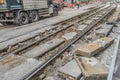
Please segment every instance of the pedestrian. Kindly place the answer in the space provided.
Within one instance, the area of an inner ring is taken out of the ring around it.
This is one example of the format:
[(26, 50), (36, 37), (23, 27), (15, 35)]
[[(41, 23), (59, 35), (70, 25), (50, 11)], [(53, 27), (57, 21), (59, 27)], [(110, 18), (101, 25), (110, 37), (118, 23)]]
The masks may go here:
[(77, 1), (77, 7), (79, 10), (80, 5), (80, 1)]

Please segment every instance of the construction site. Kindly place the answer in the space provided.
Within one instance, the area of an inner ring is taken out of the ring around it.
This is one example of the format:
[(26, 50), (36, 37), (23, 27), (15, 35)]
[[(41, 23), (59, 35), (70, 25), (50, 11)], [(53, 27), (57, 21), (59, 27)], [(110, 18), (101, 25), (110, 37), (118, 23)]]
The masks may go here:
[(120, 80), (120, 22), (120, 0), (0, 0), (0, 80)]

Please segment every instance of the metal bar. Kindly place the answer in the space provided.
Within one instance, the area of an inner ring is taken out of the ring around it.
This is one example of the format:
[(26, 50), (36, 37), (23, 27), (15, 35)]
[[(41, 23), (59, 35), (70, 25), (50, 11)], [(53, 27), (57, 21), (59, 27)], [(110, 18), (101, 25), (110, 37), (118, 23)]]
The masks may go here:
[(112, 62), (109, 73), (108, 78), (107, 80), (113, 80), (113, 77), (115, 66), (117, 58), (119, 46), (120, 46), (120, 32), (117, 39), (116, 47), (115, 45), (114, 55), (112, 61)]

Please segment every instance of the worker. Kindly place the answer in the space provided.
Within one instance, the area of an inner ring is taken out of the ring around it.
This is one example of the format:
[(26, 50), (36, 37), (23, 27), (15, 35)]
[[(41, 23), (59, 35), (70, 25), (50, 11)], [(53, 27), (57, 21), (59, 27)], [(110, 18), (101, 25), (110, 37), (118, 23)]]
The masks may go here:
[(78, 0), (77, 1), (76, 3), (78, 10), (80, 6), (80, 1)]

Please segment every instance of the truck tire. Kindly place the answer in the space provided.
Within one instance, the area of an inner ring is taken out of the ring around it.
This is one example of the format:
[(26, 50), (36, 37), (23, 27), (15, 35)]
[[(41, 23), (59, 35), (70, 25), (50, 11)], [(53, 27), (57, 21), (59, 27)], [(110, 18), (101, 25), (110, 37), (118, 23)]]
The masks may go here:
[(34, 22), (35, 22), (39, 20), (39, 15), (37, 11), (32, 11), (30, 14), (31, 20), (29, 21)]
[(52, 14), (49, 15), (54, 16), (58, 16), (58, 9), (56, 8), (55, 9), (54, 7), (53, 12)]
[(28, 14), (25, 12), (20, 12), (19, 16), (16, 17), (15, 24), (21, 26), (19, 25), (23, 25), (28, 24), (30, 19), (29, 18)]

